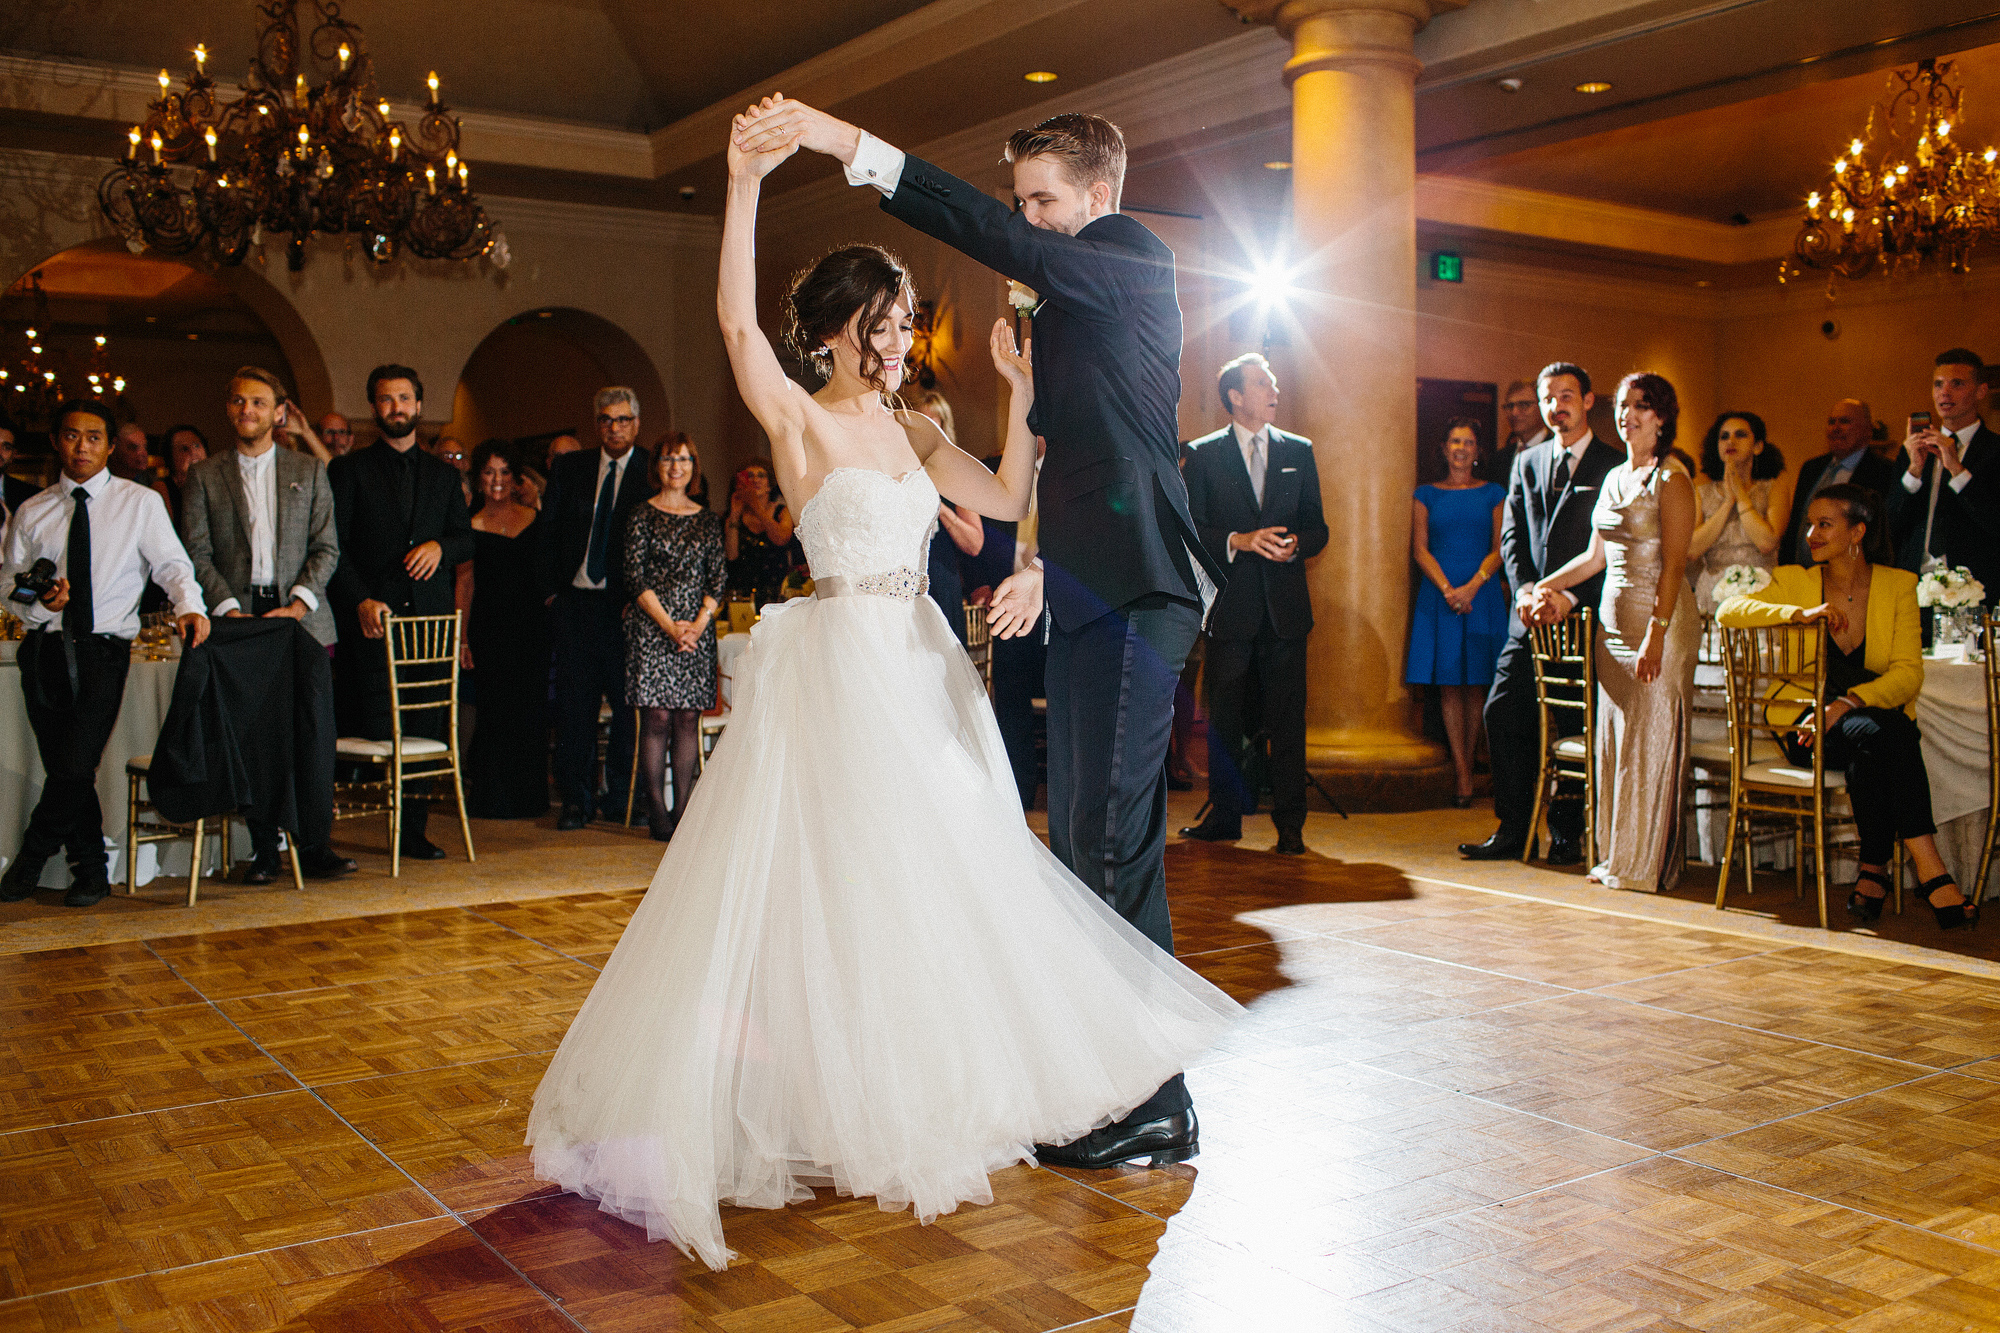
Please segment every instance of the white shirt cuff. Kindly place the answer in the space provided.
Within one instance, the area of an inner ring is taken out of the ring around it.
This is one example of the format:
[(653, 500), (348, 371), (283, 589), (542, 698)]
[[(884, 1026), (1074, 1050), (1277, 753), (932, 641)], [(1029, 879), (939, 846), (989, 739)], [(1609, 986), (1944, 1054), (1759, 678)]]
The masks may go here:
[(301, 585), (295, 585), (290, 591), (291, 597), (302, 602), (307, 606), (309, 611), (316, 611), (320, 608), (316, 596), (308, 589)]
[(217, 617), (225, 616), (231, 611), (238, 609), (240, 605), (239, 600), (232, 597), (219, 604), (214, 608), (213, 615)]
[(853, 164), (845, 166), (846, 181), (852, 186), (872, 185), (886, 196), (893, 196), (898, 188), (905, 161), (905, 153), (862, 130), (860, 134)]
[(1964, 469), (1947, 484), (1956, 492), (1961, 492), (1970, 484), (1973, 475), (1969, 469)]
[(1922, 477), (1913, 475), (1906, 470), (1901, 477), (1902, 486), (1909, 493), (1914, 494), (1921, 490), (1922, 484)]
[[(1235, 547), (1226, 543), (1226, 562), (1233, 563), (1237, 551)], [(1232, 533), (1231, 536), (1237, 535)]]

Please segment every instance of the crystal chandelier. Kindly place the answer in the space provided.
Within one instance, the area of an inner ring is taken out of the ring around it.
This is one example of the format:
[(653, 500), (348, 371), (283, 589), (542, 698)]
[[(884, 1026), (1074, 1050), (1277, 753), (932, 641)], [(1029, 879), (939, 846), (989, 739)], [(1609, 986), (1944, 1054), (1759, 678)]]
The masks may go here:
[[(236, 99), (219, 103), (203, 45), (194, 47), (195, 70), (178, 93), (164, 68), (146, 121), (129, 130), (127, 157), (99, 183), (102, 211), (135, 253), (148, 247), (175, 257), (203, 249), (216, 263), (239, 264), (266, 231), (289, 235), (289, 269), (303, 269), (307, 241), (315, 234), (357, 236), (370, 259), (387, 263), (405, 248), (421, 258), (465, 260), (485, 255), (504, 268), (506, 243), (469, 189), (469, 169), (459, 155), (460, 125), (439, 98), (439, 76), (429, 74), (429, 99), (414, 130), (392, 119), (390, 104), (378, 96), (361, 28), (342, 17), (337, 0), (311, 0), (318, 17), (307, 51), (301, 45), (297, 0), (255, 0), (263, 25), (257, 52)], [(301, 67), (307, 60), (330, 73), (316, 88)]]
[(1993, 146), (1976, 153), (1961, 146), (1954, 134), (1962, 115), (1963, 91), (1949, 81), (1954, 62), (1925, 59), (1915, 69), (1891, 71), (1889, 103), (1872, 108), (1863, 137), (1852, 140), (1845, 155), (1834, 161), (1825, 190), (1810, 193), (1793, 254), (1780, 263), (1780, 282), (1817, 270), (1829, 273), (1829, 293), (1835, 277), (1860, 278), (1879, 268), (1889, 273), (1933, 259), (1957, 274), (1969, 271), (1971, 250), (1987, 235), (2000, 230), (2000, 171)]
[(54, 327), (39, 270), (17, 283), (17, 292), (33, 300), (32, 320), (15, 331), (14, 325), (0, 325), (7, 343), (19, 345), (0, 347), (0, 417), (25, 430), (54, 428), (55, 414), (63, 402), (86, 396), (116, 403), (126, 391), (127, 379), (112, 367), (107, 336), (97, 333), (81, 361), (46, 342)]

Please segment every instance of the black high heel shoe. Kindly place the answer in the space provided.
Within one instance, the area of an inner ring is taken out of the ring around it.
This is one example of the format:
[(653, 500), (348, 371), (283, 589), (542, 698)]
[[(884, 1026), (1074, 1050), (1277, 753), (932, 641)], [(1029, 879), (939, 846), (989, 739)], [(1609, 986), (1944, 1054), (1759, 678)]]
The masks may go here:
[[(1965, 928), (1975, 925), (1978, 919), (1978, 908), (1969, 901), (1942, 907), (1930, 904), (1940, 930), (1951, 930)], [(1918, 891), (1928, 899), (1931, 894), (1947, 885), (1958, 888), (1951, 874), (1946, 873), (1918, 885)]]
[[(1871, 923), (1879, 920), (1892, 885), (1882, 872), (1863, 868), (1859, 871), (1857, 877), (1857, 887), (1851, 893), (1846, 906), (1849, 913), (1863, 923)], [(1859, 890), (1858, 881), (1866, 879), (1877, 884), (1884, 890), (1881, 897), (1865, 895)]]

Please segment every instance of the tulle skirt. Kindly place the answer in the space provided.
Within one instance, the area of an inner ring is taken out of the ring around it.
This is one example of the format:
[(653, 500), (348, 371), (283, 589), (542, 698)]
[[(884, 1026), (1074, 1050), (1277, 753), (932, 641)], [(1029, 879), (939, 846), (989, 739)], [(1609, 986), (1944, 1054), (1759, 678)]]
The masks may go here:
[(1139, 935), (1069, 873), (1027, 829), (1004, 749), (978, 676), (935, 605), (865, 595), (793, 602), (768, 609), (735, 673), (732, 718), (651, 885), (540, 1085), (527, 1128), (535, 1171), (719, 1269), (729, 1261), (718, 1204), (778, 1208), (826, 1186), (931, 1220), (965, 1202), (990, 1203), (989, 1172), (1032, 1159), (1033, 1143), (1066, 1142), (1129, 1112), (1215, 1040), (1239, 1006)]

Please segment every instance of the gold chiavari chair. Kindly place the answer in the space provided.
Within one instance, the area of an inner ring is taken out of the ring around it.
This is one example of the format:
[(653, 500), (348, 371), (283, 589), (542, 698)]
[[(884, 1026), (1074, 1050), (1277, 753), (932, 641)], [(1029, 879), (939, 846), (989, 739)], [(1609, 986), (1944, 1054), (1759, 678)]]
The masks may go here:
[[(1753, 889), (1750, 831), (1753, 818), (1789, 829), (1796, 842), (1794, 869), (1796, 891), (1802, 892), (1807, 831), (1810, 827), (1819, 923), (1828, 929), (1827, 878), (1829, 848), (1858, 840), (1851, 831), (1835, 837), (1836, 829), (1852, 827), (1852, 814), (1834, 810), (1832, 797), (1845, 789), (1845, 774), (1826, 771), (1820, 725), (1825, 691), (1826, 629), (1824, 623), (1724, 630), (1730, 733), (1730, 801), (1727, 834), (1719, 870), (1716, 908), (1723, 909), (1733, 859), (1741, 842), (1746, 893)], [(1789, 735), (1811, 745), (1811, 765), (1796, 764), (1784, 753), (1783, 740)], [(1897, 913), (1902, 910), (1902, 858), (1899, 844), (1891, 874)]]
[[(1583, 606), (1556, 624), (1529, 628), (1540, 724), (1540, 761), (1528, 839), (1521, 858), (1525, 862), (1537, 855), (1545, 815), (1561, 780), (1580, 780), (1584, 788), (1584, 836), (1586, 865), (1596, 864), (1595, 821), (1597, 794), (1594, 748), (1597, 714), (1597, 688), (1594, 657), (1594, 618), (1591, 609)], [(1581, 735), (1564, 735), (1560, 724), (1564, 717), (1575, 717), (1582, 722)]]
[[(125, 766), (128, 780), (128, 808), (125, 853), (125, 891), (128, 896), (135, 894), (137, 849), (142, 845), (188, 839), (192, 840), (191, 867), (188, 878), (186, 905), (192, 908), (197, 903), (206, 843), (212, 835), (219, 844), (220, 875), (226, 878), (230, 868), (230, 818), (226, 815), (216, 816), (217, 827), (211, 832), (208, 819), (198, 819), (187, 825), (166, 820), (147, 797), (144, 785), (150, 777), (151, 755), (137, 755)], [(301, 891), (305, 890), (298, 858), (296, 839), (288, 833), (285, 838), (294, 886)], [(140, 818), (150, 813), (151, 819)]]
[(993, 691), (993, 644), (985, 605), (977, 605), (967, 602), (963, 607), (965, 622), (967, 652), (980, 675), (990, 701)]
[[(342, 737), (337, 742), (337, 755), (343, 760), (364, 762), (382, 767), (382, 778), (336, 785), (335, 819), (387, 815), (392, 878), (399, 876), (404, 787), (417, 780), (449, 777), (469, 863), (476, 860), (464, 798), (458, 725), (459, 637), (462, 630), (462, 612), (440, 615), (385, 618), (392, 737), (385, 741)], [(447, 740), (404, 735), (405, 715), (443, 709), (446, 715)]]
[(1984, 901), (1996, 850), (2000, 848), (2000, 635), (1995, 632), (2000, 625), (1991, 611), (1983, 617), (1982, 630), (1988, 730), (1989, 813), (1984, 847), (1981, 854), (1973, 897), (1975, 901)]

